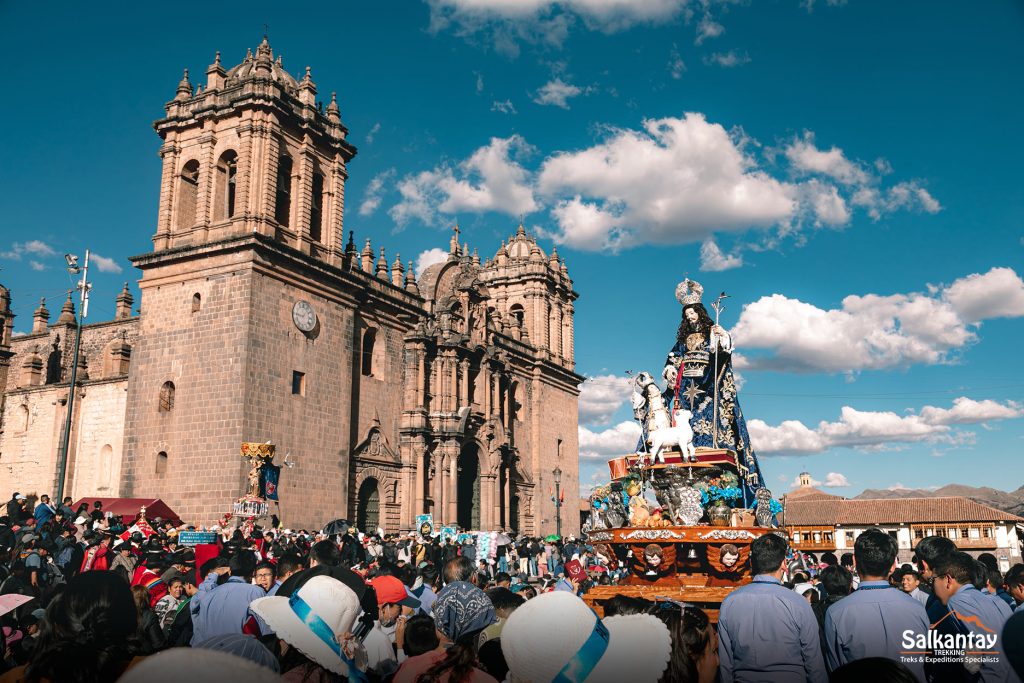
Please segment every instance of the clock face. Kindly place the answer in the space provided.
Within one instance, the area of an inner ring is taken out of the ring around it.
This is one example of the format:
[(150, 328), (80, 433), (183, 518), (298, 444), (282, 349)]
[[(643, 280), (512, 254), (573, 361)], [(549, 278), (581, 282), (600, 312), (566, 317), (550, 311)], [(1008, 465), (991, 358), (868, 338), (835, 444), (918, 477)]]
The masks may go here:
[(317, 316), (312, 306), (304, 300), (300, 300), (294, 304), (292, 313), (293, 321), (296, 326), (300, 331), (308, 333), (315, 329), (317, 322)]

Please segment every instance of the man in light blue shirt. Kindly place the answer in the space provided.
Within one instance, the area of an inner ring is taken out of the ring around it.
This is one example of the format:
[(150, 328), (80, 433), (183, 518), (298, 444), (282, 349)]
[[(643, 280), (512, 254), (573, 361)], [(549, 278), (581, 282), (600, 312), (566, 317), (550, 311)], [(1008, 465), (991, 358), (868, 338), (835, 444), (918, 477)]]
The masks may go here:
[(922, 683), (926, 681), (923, 661), (918, 661), (919, 657), (900, 654), (908, 649), (903, 645), (903, 634), (908, 631), (915, 637), (927, 635), (930, 626), (924, 605), (899, 589), (891, 586), (887, 578), (895, 567), (898, 547), (895, 539), (881, 529), (873, 528), (861, 533), (855, 543), (856, 567), (861, 580), (858, 589), (842, 600), (829, 607), (825, 617), (826, 659), (829, 670), (833, 671), (846, 663), (868, 657), (882, 657), (903, 662)]
[(821, 653), (818, 624), (810, 605), (806, 599), (783, 586), (781, 580), (786, 570), (787, 542), (777, 534), (768, 533), (755, 540), (750, 546), (750, 559), (754, 582), (734, 590), (723, 602), (719, 615), (718, 630), (721, 683), (822, 683), (828, 679)]
[[(194, 646), (216, 635), (243, 633), (243, 627), (249, 615), (249, 607), (252, 601), (266, 596), (264, 589), (251, 583), (257, 560), (252, 552), (243, 550), (230, 560), (228, 567), (216, 567), (207, 575), (189, 604), (193, 625), (193, 636), (190, 643)], [(220, 575), (229, 575), (225, 583), (219, 584)]]
[(995, 637), (995, 644), (990, 648), (974, 648), (975, 652), (991, 651), (992, 655), (978, 656), (976, 662), (966, 662), (965, 667), (972, 673), (980, 673), (979, 682), (984, 683), (1020, 683), (1020, 679), (1012, 669), (1001, 637), (1007, 618), (997, 607), (991, 596), (984, 594), (974, 586), (975, 560), (966, 553), (957, 550), (941, 558), (934, 568), (933, 588), (937, 597), (949, 610), (948, 618), (957, 622), (962, 632), (988, 637)]

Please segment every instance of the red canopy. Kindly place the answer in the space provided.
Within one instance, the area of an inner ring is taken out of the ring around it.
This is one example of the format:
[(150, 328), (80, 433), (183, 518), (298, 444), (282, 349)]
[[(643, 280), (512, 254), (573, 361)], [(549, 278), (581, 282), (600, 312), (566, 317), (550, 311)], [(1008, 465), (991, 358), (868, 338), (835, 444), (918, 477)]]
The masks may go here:
[(146, 510), (146, 516), (150, 521), (159, 516), (162, 520), (168, 520), (177, 526), (182, 522), (177, 514), (160, 499), (138, 498), (114, 498), (88, 497), (75, 502), (72, 508), (76, 509), (83, 503), (87, 503), (91, 512), (95, 501), (101, 501), (103, 512), (110, 512), (114, 515), (124, 517), (124, 521), (129, 524), (136, 519), (140, 510), (144, 506)]

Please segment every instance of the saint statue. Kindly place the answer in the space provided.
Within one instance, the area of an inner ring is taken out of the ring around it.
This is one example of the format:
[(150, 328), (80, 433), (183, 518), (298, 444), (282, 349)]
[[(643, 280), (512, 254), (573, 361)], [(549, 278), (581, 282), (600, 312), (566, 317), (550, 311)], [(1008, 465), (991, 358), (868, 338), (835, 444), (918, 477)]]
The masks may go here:
[(746, 424), (739, 404), (732, 366), (733, 341), (728, 332), (712, 320), (701, 301), (703, 286), (687, 278), (676, 288), (676, 296), (683, 308), (676, 341), (667, 358), (663, 373), (666, 382), (665, 401), (674, 407), (686, 408), (690, 413), (694, 447), (729, 449), (736, 452), (747, 504), (753, 504), (753, 491), (763, 485), (757, 460), (750, 443)]

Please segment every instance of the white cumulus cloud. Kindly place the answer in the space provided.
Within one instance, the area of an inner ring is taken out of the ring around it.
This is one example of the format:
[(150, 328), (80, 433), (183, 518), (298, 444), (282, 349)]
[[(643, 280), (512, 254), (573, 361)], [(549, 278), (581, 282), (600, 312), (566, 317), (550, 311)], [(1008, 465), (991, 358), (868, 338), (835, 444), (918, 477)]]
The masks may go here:
[(574, 198), (558, 201), (554, 214), (559, 226), (555, 241), (586, 250), (613, 249), (645, 242), (666, 244), (702, 240), (718, 230), (742, 230), (754, 227), (768, 227), (792, 219), (797, 212), (796, 189), (758, 169), (721, 125), (708, 122), (702, 114), (690, 113), (681, 118), (645, 120), (642, 131), (617, 130), (609, 140), (582, 151), (554, 154), (543, 163), (537, 184), (543, 195), (570, 194)]
[(364, 198), (359, 208), (359, 214), (362, 216), (368, 216), (373, 214), (379, 207), (382, 201), (386, 186), (395, 176), (395, 168), (389, 168), (373, 177), (367, 186), (364, 194)]
[(632, 382), (631, 377), (612, 375), (603, 375), (594, 377), (588, 377), (581, 387), (578, 403), (579, 407), (579, 419), (581, 424), (607, 424), (623, 403), (630, 399)]
[(371, 128), (368, 132), (366, 136), (366, 140), (367, 144), (371, 144), (374, 142), (376, 134), (381, 130), (381, 124), (377, 121)]
[(962, 396), (954, 400), (952, 408), (924, 406), (917, 413), (911, 412), (901, 415), (891, 411), (862, 411), (846, 405), (841, 409), (839, 419), (833, 422), (821, 421), (814, 429), (797, 420), (784, 421), (778, 425), (772, 426), (759, 419), (748, 420), (751, 442), (756, 451), (764, 455), (792, 455), (821, 453), (834, 448), (854, 448), (864, 450), (883, 450), (914, 443), (927, 443), (956, 445), (970, 442), (974, 434), (953, 430), (956, 425), (983, 424), (991, 421), (1024, 417), (1024, 405), (1011, 401), (1001, 403), (989, 399), (977, 401)]
[(473, 37), (475, 33), (489, 39), (496, 50), (509, 56), (518, 56), (518, 41), (561, 46), (573, 24), (581, 23), (588, 28), (609, 33), (620, 31), (639, 24), (656, 24), (674, 19), (682, 13), (689, 0), (428, 0), (431, 12), (429, 28), (433, 31), (451, 30), (461, 37)]
[(869, 180), (870, 176), (861, 166), (849, 160), (841, 149), (835, 146), (827, 150), (821, 150), (816, 147), (813, 133), (806, 132), (802, 138), (797, 138), (785, 147), (784, 152), (792, 167), (799, 171), (826, 175), (846, 185), (857, 184), (866, 184)]
[(517, 110), (511, 100), (507, 99), (503, 101), (494, 101), (490, 110), (508, 114), (516, 114)]
[(720, 52), (716, 52), (704, 58), (705, 64), (719, 66), (725, 68), (731, 68), (743, 65), (749, 63), (751, 60), (748, 54), (739, 52), (735, 50), (732, 50), (724, 53)]
[[(855, 209), (866, 211), (872, 218), (897, 210), (933, 212), (942, 208), (916, 180), (888, 186), (837, 147), (819, 150), (810, 131), (789, 144), (787, 153), (777, 155), (736, 127), (729, 129), (693, 111), (682, 116), (643, 120), (638, 129), (605, 127), (605, 137), (590, 147), (554, 152), (531, 168), (536, 150), (520, 135), (493, 139), (463, 161), (404, 176), (396, 185), (401, 200), (388, 211), (399, 227), (413, 220), (434, 225), (441, 214), (497, 212), (518, 216), (547, 208), (553, 225), (542, 233), (557, 243), (588, 251), (615, 251), (645, 244), (665, 245), (706, 242), (728, 232), (762, 231), (766, 245), (791, 236), (798, 244), (803, 238), (797, 234), (803, 227), (840, 229), (850, 224)], [(738, 250), (718, 258), (714, 241), (705, 250), (706, 269), (737, 266), (743, 259)], [(551, 105), (566, 106), (568, 96), (578, 88), (556, 79), (565, 92), (550, 91), (544, 96)], [(514, 112), (510, 102), (495, 102), (493, 110)]]
[(1006, 267), (996, 267), (984, 274), (972, 274), (956, 281), (943, 292), (943, 299), (951, 305), (964, 320), (973, 321), (1004, 317), (1017, 317), (1024, 316), (1024, 281), (1013, 269)]
[(56, 256), (56, 250), (48, 244), (40, 240), (30, 240), (25, 242), (13, 243), (11, 249), (0, 253), (0, 258), (15, 260), (20, 260), (26, 254), (42, 258)]
[(836, 472), (828, 472), (823, 486), (829, 488), (846, 487), (850, 485), (848, 479), (844, 474)]
[(700, 270), (703, 271), (713, 272), (722, 271), (739, 267), (743, 265), (743, 259), (741, 255), (735, 254), (725, 255), (713, 239), (707, 239), (702, 244), (700, 251)]
[(638, 424), (632, 421), (623, 421), (614, 426), (602, 431), (594, 431), (582, 426), (578, 427), (580, 459), (607, 459), (634, 453), (641, 432)]
[(852, 196), (852, 203), (857, 206), (865, 208), (872, 219), (878, 220), (884, 216), (900, 210), (917, 211), (933, 214), (939, 212), (942, 208), (939, 202), (917, 181), (904, 181), (886, 189), (865, 186), (858, 189)]
[(417, 279), (421, 276), (424, 270), (430, 266), (437, 263), (441, 263), (447, 260), (449, 254), (446, 250), (439, 248), (433, 248), (419, 253), (415, 263), (415, 274)]
[[(765, 350), (765, 355), (743, 355), (736, 358), (737, 367), (788, 371), (840, 373), (908, 366), (914, 364), (935, 364), (955, 362), (957, 352), (977, 340), (976, 323), (988, 317), (1024, 317), (1024, 283), (1012, 269), (995, 268), (984, 274), (974, 274), (957, 280), (947, 287), (934, 287), (928, 292), (885, 295), (847, 295), (838, 309), (825, 309), (779, 294), (766, 296), (745, 306), (732, 333), (744, 349)], [(985, 293), (994, 290), (1004, 296), (997, 302), (987, 301)]]
[[(811, 478), (809, 485), (813, 487), (835, 488), (842, 487), (846, 487), (850, 485), (848, 479), (844, 474), (836, 472), (828, 472), (824, 482)], [(799, 474), (790, 484), (790, 488), (797, 488), (801, 486)]]
[(556, 106), (565, 109), (569, 109), (568, 100), (586, 92), (583, 88), (563, 81), (556, 77), (538, 89), (533, 99), (534, 102), (541, 105)]
[(98, 254), (91, 254), (90, 259), (99, 271), (105, 273), (122, 273), (122, 268), (115, 259), (102, 256)]
[(530, 174), (516, 159), (533, 153), (533, 149), (519, 134), (506, 138), (492, 138), (489, 144), (476, 150), (472, 155), (454, 168), (444, 165), (402, 179), (397, 186), (402, 200), (389, 210), (389, 214), (400, 225), (413, 218), (432, 225), (438, 213), (452, 215), (458, 212), (477, 212), (496, 211), (515, 216), (535, 212), (538, 207), (530, 182)]
[(668, 69), (671, 76), (674, 80), (678, 80), (682, 78), (683, 74), (686, 70), (686, 66), (679, 52), (677, 45), (673, 44), (672, 48), (670, 52), (670, 57), (668, 65)]

